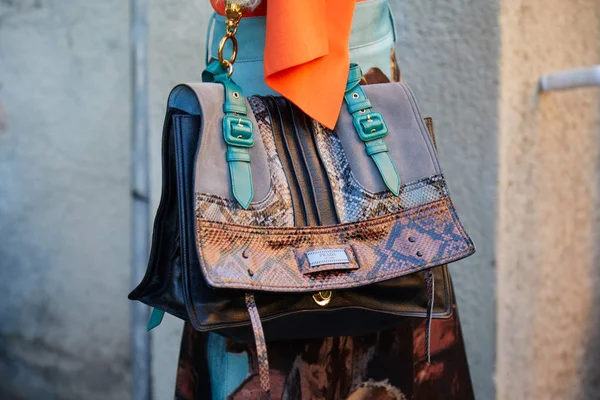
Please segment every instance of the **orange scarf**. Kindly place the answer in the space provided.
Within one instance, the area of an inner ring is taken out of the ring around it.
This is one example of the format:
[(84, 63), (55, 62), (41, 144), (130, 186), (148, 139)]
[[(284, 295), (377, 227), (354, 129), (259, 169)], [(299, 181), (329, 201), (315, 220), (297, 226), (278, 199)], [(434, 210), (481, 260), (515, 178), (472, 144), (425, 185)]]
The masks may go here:
[[(248, 16), (266, 15), (266, 39), (264, 55), (264, 71), (267, 85), (294, 103), (307, 114), (327, 127), (333, 129), (341, 109), (348, 71), (349, 61), (349, 39), (355, 4), (355, 0), (269, 0), (267, 6), (264, 0), (262, 4)], [(215, 0), (210, 0), (218, 13), (224, 14), (224, 1), (217, 5)]]

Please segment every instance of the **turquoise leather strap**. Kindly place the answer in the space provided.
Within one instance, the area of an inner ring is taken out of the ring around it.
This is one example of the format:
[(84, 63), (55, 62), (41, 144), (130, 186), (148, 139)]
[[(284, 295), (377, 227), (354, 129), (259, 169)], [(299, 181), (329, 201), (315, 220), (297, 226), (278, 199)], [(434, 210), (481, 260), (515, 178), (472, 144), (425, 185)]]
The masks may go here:
[(165, 312), (162, 310), (155, 308), (153, 308), (149, 319), (147, 327), (147, 331), (149, 331), (155, 328), (160, 325), (163, 319)]
[(222, 127), (224, 140), (227, 144), (226, 160), (229, 166), (232, 191), (235, 198), (244, 209), (248, 208), (254, 196), (250, 163), (250, 155), (249, 148), (254, 145), (254, 128), (252, 122), (246, 117), (247, 109), (242, 89), (227, 76), (227, 71), (219, 61), (215, 60), (208, 65), (202, 75), (203, 81), (220, 83), (224, 86), (225, 101), (223, 107), (224, 115)]
[(387, 146), (383, 138), (388, 135), (388, 128), (381, 114), (372, 110), (372, 106), (363, 89), (359, 84), (362, 78), (362, 73), (358, 64), (351, 64), (344, 98), (349, 112), (353, 117), (353, 123), (356, 131), (361, 140), (365, 143), (365, 148), (367, 153), (373, 160), (386, 186), (394, 195), (398, 196), (400, 191), (401, 181), (396, 168), (389, 154)]

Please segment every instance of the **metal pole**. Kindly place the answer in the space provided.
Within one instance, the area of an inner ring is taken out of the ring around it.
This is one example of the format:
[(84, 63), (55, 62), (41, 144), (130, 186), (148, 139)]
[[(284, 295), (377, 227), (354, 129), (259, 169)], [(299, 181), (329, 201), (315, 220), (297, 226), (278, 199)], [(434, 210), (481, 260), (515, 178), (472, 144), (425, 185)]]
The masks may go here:
[(565, 90), (584, 87), (600, 86), (600, 65), (596, 65), (590, 67), (582, 68), (578, 68), (560, 71), (545, 75), (540, 78), (540, 88), (542, 91), (561, 90)]
[[(148, 258), (150, 233), (149, 208), (148, 125), (148, 80), (147, 47), (148, 41), (147, 0), (131, 0), (131, 21), (130, 29), (132, 76), (132, 98), (133, 108), (131, 147), (131, 194), (132, 198), (131, 231), (131, 270), (132, 288), (142, 280), (144, 275)], [(149, 307), (139, 302), (132, 302), (131, 315), (131, 357), (132, 379), (132, 400), (151, 400), (151, 375), (150, 336), (146, 330), (146, 326), (149, 316)]]

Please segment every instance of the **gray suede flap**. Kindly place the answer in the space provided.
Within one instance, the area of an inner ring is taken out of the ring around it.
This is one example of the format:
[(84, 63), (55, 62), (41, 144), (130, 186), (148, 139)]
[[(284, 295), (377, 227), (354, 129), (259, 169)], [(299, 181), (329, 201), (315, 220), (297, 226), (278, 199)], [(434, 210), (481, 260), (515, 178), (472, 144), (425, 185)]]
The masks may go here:
[[(229, 169), (226, 160), (227, 145), (224, 141), (222, 130), (224, 91), (222, 84), (208, 83), (178, 85), (172, 92), (169, 99), (169, 106), (180, 109), (192, 114), (201, 116), (200, 135), (200, 141), (196, 157), (195, 191), (227, 198), (234, 199), (230, 183)], [(270, 188), (270, 177), (264, 145), (251, 106), (246, 102), (248, 112), (247, 117), (253, 124), (255, 141), (254, 146), (249, 149), (251, 157), (251, 168), (254, 191), (254, 202), (262, 201), (267, 195)]]
[[(372, 105), (372, 110), (381, 113), (387, 125), (389, 133), (384, 139), (389, 149), (390, 155), (398, 171), (403, 185), (418, 180), (441, 173), (435, 150), (414, 97), (409, 87), (403, 83), (386, 83), (362, 86)], [(366, 153), (364, 143), (358, 136), (353, 125), (353, 120), (344, 103), (335, 130), (341, 142), (352, 172), (357, 181), (367, 190), (374, 193), (386, 191), (386, 187), (374, 163)]]
[[(389, 133), (384, 139), (388, 146), (391, 157), (399, 173), (403, 185), (441, 173), (435, 150), (414, 97), (409, 87), (403, 83), (387, 83), (362, 86), (371, 103), (373, 111), (381, 113), (388, 127)], [(169, 106), (180, 109), (192, 114), (201, 116), (201, 133), (196, 162), (195, 187), (196, 192), (207, 193), (227, 198), (234, 199), (231, 189), (228, 165), (225, 159), (226, 147), (222, 133), (222, 126), (224, 93), (222, 85), (210, 83), (178, 85), (172, 92), (169, 99)], [(374, 193), (386, 191), (385, 185), (375, 165), (365, 150), (365, 146), (358, 136), (353, 126), (352, 117), (348, 112), (344, 103), (335, 130), (340, 140), (355, 179), (367, 190)], [(254, 124), (255, 144), (250, 150), (252, 176), (255, 193), (253, 202), (262, 201), (268, 195), (270, 187), (270, 177), (264, 144), (250, 105), (247, 101), (248, 117)]]

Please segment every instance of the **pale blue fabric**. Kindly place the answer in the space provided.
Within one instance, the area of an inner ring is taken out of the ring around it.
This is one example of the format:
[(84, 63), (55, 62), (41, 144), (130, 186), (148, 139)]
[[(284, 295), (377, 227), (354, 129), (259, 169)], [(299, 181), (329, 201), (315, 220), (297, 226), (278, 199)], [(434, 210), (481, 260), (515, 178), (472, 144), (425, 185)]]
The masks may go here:
[[(387, 0), (371, 0), (357, 3), (354, 16), (350, 40), (350, 61), (356, 63), (365, 71), (376, 66), (390, 78), (390, 52), (396, 40), (396, 34), (393, 17)], [(255, 94), (265, 95), (277, 94), (264, 83), (263, 57), (265, 38), (265, 17), (254, 17), (241, 19), (236, 36), (238, 43), (238, 55), (235, 63), (233, 78), (235, 82), (243, 88), (245, 94), (249, 96)], [(247, 354), (234, 354), (226, 352), (225, 339), (218, 334), (210, 333), (207, 345), (207, 352), (212, 396), (212, 400), (224, 400), (248, 377), (249, 363)], [(206, 63), (217, 58), (219, 43), (225, 31), (225, 18), (213, 13), (207, 33)], [(226, 57), (232, 53), (229, 42), (224, 53)]]
[[(390, 51), (393, 47), (396, 39), (396, 33), (393, 17), (387, 0), (372, 0), (361, 2), (356, 4), (350, 39), (350, 61), (359, 65), (365, 72), (372, 67), (379, 67), (386, 75), (390, 76)], [(239, 25), (236, 37), (238, 41), (238, 55), (235, 63), (233, 79), (242, 87), (247, 95), (258, 94), (264, 95), (277, 94), (264, 83), (264, 75), (263, 57), (264, 51), (266, 17), (250, 17), (242, 19)], [(207, 34), (206, 63), (217, 58), (219, 43), (225, 31), (225, 17), (213, 13)], [(225, 58), (231, 53), (231, 42), (225, 45)]]
[(248, 377), (249, 371), (249, 362), (247, 353), (233, 353), (227, 352), (225, 338), (217, 334), (210, 333), (208, 337), (207, 344), (207, 354), (212, 396), (212, 400), (225, 400), (229, 394), (239, 387), (242, 382)]

